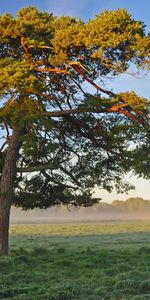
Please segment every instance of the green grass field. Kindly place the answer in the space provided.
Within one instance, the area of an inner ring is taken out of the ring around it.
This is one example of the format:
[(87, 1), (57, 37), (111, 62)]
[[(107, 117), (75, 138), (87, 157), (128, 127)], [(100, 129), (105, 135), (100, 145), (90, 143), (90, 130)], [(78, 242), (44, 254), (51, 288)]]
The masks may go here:
[(58, 224), (12, 225), (10, 239), (10, 253), (8, 257), (0, 257), (0, 299), (25, 300), (101, 300), (109, 299), (114, 300), (137, 300), (150, 299), (150, 222), (142, 222), (133, 222), (112, 222), (73, 224)]

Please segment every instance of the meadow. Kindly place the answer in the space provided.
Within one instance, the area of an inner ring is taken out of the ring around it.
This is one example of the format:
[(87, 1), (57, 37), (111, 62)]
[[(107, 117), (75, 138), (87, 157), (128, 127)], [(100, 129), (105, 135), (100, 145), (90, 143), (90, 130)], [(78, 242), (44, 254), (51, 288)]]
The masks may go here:
[(140, 222), (117, 222), (85, 223), (45, 224), (23, 224), (11, 225), (10, 234), (10, 254), (6, 257), (0, 257), (0, 299), (23, 300), (101, 300), (109, 299), (112, 300), (137, 300), (150, 299), (150, 222), (138, 221)]

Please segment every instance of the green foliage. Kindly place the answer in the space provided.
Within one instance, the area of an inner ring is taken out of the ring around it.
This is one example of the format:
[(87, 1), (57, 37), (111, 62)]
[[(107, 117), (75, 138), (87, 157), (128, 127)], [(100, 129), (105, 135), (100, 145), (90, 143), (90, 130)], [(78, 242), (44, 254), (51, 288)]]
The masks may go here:
[[(2, 145), (0, 159), (0, 166), (2, 171), (3, 166), (11, 140), (11, 135), (16, 128), (24, 128), (24, 135), (20, 137), (22, 144), (17, 160), (17, 168), (15, 182), (15, 190), (14, 205), (22, 206), (26, 209), (36, 207), (45, 208), (57, 204), (71, 204), (79, 206), (87, 206), (100, 200), (92, 198), (92, 191), (95, 186), (111, 191), (114, 187), (120, 192), (127, 191), (131, 186), (122, 180), (124, 174), (130, 170), (149, 179), (149, 168), (145, 169), (145, 164), (149, 164), (149, 156), (146, 155), (149, 148), (149, 141), (148, 100), (136, 95), (134, 91), (128, 92), (123, 91), (119, 94), (104, 89), (96, 84), (101, 76), (121, 74), (128, 70), (131, 63), (138, 67), (147, 67), (149, 63), (149, 51), (150, 37), (145, 32), (144, 26), (141, 21), (134, 20), (126, 10), (106, 11), (86, 22), (69, 17), (56, 17), (46, 12), (41, 12), (36, 8), (30, 6), (20, 10), (15, 18), (9, 14), (0, 15), (0, 118), (2, 134)], [(87, 93), (85, 89), (85, 82), (96, 88), (96, 92)], [(144, 155), (140, 154), (144, 148)]]
[[(131, 17), (125, 9), (119, 9), (113, 12), (109, 11), (106, 11), (99, 15), (97, 15), (95, 19), (88, 22), (86, 27), (87, 31), (86, 36), (86, 46), (93, 49), (93, 44), (97, 46), (95, 51), (92, 52), (92, 57), (102, 60), (102, 64), (104, 61), (104, 65), (108, 63), (108, 69), (110, 69), (112, 64), (118, 60), (120, 64), (119, 65), (123, 72), (126, 70), (128, 66), (127, 62), (133, 59), (137, 59), (136, 56), (138, 52), (138, 58), (141, 58), (146, 54), (144, 44), (143, 47), (144, 52), (141, 49), (140, 44), (143, 40), (147, 49), (149, 38), (145, 37), (144, 27), (141, 21), (136, 21), (133, 19)], [(117, 68), (118, 70), (117, 65), (114, 67), (114, 71), (117, 72)], [(149, 49), (147, 53), (149, 56)]]
[(148, 109), (149, 101), (143, 97), (140, 97), (133, 91), (125, 93), (121, 93), (118, 95), (118, 99), (115, 100), (120, 100), (120, 102), (122, 98), (123, 98), (126, 104), (127, 105), (128, 105), (136, 109), (143, 110), (141, 111), (147, 110), (148, 112)]
[(26, 62), (22, 61), (15, 61), (14, 59), (10, 59), (6, 58), (8, 59), (1, 59), (0, 61), (1, 75), (0, 85), (1, 91), (1, 95), (3, 95), (7, 90), (7, 93), (11, 92), (12, 89), (15, 89), (16, 93), (21, 93), (21, 94), (30, 92), (31, 87), (32, 89), (36, 80), (36, 77), (31, 73), (32, 69)]

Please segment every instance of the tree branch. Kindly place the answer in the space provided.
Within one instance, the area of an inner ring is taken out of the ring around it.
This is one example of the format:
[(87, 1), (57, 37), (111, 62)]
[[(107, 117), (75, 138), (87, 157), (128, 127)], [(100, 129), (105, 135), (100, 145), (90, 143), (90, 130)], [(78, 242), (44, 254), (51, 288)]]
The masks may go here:
[(45, 170), (41, 172), (45, 177), (48, 181), (48, 182), (52, 182), (56, 184), (57, 185), (59, 185), (65, 188), (70, 188), (76, 190), (77, 190), (77, 187), (75, 187), (71, 185), (69, 185), (59, 182), (52, 177), (48, 174), (45, 172)]
[[(143, 120), (139, 118), (135, 115), (125, 109), (120, 109), (122, 108), (120, 107), (125, 107), (125, 108), (129, 105), (126, 104), (126, 107), (124, 104), (121, 104), (113, 106), (111, 108), (105, 109), (80, 108), (72, 109), (57, 111), (47, 112), (49, 111), (43, 112), (43, 115), (51, 117), (58, 117), (66, 115), (82, 113), (91, 113), (89, 112), (96, 113), (117, 113), (122, 114), (135, 121), (142, 124), (144, 123), (144, 116), (146, 119), (146, 115), (140, 114), (143, 118)], [(134, 110), (133, 111), (134, 113)]]
[(25, 44), (25, 37), (23, 36), (21, 36), (21, 39), (20, 39), (22, 47), (24, 51), (24, 55), (26, 60), (30, 62), (31, 62), (30, 59), (30, 55), (28, 51), (28, 49)]
[(44, 45), (42, 46), (38, 46), (40, 45), (36, 46), (31, 45), (27, 48), (30, 49), (36, 49), (34, 48), (39, 49), (47, 49), (52, 50), (53, 48), (54, 47)]
[[(75, 71), (79, 74), (88, 82), (95, 88), (99, 91), (108, 95), (111, 97), (117, 98), (115, 97), (118, 95), (113, 92), (105, 89), (104, 89), (98, 85), (92, 80), (87, 76), (86, 76), (85, 72), (89, 74), (88, 70), (79, 62), (75, 61), (76, 62), (70, 61), (67, 66), (66, 69), (62, 70), (63, 69), (55, 69), (47, 67), (43, 68), (36, 68), (36, 70), (43, 72), (50, 72), (68, 74), (71, 76), (71, 80), (73, 78), (72, 74), (69, 71), (70, 67), (74, 68)], [(109, 113), (110, 112), (123, 114), (138, 123), (143, 123), (146, 116), (144, 113), (137, 110), (132, 109), (129, 105), (125, 103), (125, 99), (122, 98), (122, 103), (119, 103), (110, 108), (110, 109), (94, 111), (94, 112), (101, 113), (105, 112)], [(85, 110), (81, 111), (80, 111), (77, 109), (71, 109), (69, 110), (61, 111), (59, 115), (59, 111), (57, 115), (58, 116), (65, 114), (73, 114), (82, 112), (86, 112)], [(143, 120), (140, 120), (142, 119), (135, 116), (135, 115), (131, 113), (131, 111), (134, 113), (143, 117)], [(130, 108), (130, 112), (125, 109), (119, 109), (127, 106)], [(52, 112), (48, 115), (54, 116), (53, 114), (56, 112)], [(92, 109), (91, 111), (89, 110), (88, 112), (92, 112)]]
[(61, 166), (59, 167), (60, 169), (61, 170), (70, 177), (77, 186), (81, 186), (81, 185), (77, 179), (67, 170), (63, 167)]
[(81, 185), (75, 177), (67, 170), (62, 166), (61, 165), (57, 165), (52, 163), (47, 163), (49, 164), (38, 165), (34, 166), (30, 166), (23, 168), (17, 168), (17, 172), (26, 173), (42, 171), (50, 169), (50, 170), (54, 169), (53, 170), (59, 169), (64, 173), (69, 176), (72, 180), (77, 186), (81, 186)]
[(33, 166), (23, 167), (19, 167), (17, 168), (17, 172), (28, 173), (32, 172), (36, 172), (48, 169), (57, 169), (60, 167), (55, 164), (51, 163), (46, 163), (48, 164), (44, 164)]
[(73, 67), (75, 70), (77, 72), (88, 82), (94, 87), (98, 90), (112, 97), (116, 97), (116, 94), (110, 91), (106, 90), (102, 88), (93, 81), (88, 77), (85, 74), (85, 70), (87, 73), (87, 71), (80, 63), (76, 62), (70, 62), (69, 65)]

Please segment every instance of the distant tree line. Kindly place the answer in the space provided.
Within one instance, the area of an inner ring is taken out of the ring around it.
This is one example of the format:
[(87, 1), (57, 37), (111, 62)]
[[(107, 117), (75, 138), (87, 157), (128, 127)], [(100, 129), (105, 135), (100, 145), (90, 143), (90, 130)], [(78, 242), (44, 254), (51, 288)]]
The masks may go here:
[(150, 208), (150, 201), (144, 199), (139, 197), (135, 197), (137, 198), (130, 198), (125, 201), (119, 200), (115, 200), (110, 204), (103, 202), (98, 205), (97, 209), (100, 210), (105, 210), (118, 211), (131, 212), (140, 211), (149, 210)]
[[(128, 213), (133, 212), (131, 213), (142, 212), (146, 212), (146, 213), (150, 212), (150, 200), (144, 200), (143, 198), (137, 197), (133, 197), (135, 198), (129, 198), (126, 200), (115, 200), (111, 203), (110, 204), (106, 202), (101, 202), (91, 207), (84, 208), (84, 207), (78, 209), (79, 213), (83, 214), (92, 213), (100, 214), (104, 212), (105, 213), (109, 212), (113, 213)], [(55, 213), (60, 212), (63, 214), (65, 212), (66, 208), (66, 207), (54, 207)], [(77, 208), (71, 207), (68, 209), (72, 212), (76, 212)]]

